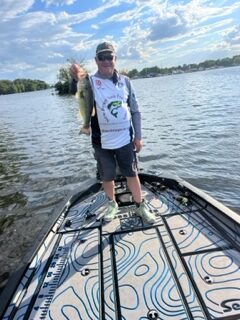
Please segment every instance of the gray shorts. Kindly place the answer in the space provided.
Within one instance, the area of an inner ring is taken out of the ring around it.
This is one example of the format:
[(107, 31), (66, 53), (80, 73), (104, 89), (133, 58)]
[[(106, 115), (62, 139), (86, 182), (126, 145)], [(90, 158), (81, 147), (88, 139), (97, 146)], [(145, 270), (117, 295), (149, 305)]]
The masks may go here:
[(103, 149), (97, 145), (93, 145), (95, 154), (94, 154), (96, 161), (97, 159), (97, 164), (100, 176), (103, 181), (113, 181), (116, 177), (116, 172), (117, 164), (119, 168), (122, 175), (126, 177), (133, 177), (137, 176), (137, 168), (136, 157), (135, 152), (133, 148), (133, 143), (130, 143), (118, 149), (110, 150), (112, 149)]

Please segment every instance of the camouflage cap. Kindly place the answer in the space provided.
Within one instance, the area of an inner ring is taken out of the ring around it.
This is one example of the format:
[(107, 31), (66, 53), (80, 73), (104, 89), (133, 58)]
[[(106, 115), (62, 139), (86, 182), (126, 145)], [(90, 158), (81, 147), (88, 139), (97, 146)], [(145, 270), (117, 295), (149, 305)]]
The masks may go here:
[(112, 44), (107, 42), (102, 42), (104, 43), (100, 43), (97, 47), (96, 50), (96, 54), (98, 54), (102, 52), (111, 52), (115, 53), (115, 52), (114, 48)]

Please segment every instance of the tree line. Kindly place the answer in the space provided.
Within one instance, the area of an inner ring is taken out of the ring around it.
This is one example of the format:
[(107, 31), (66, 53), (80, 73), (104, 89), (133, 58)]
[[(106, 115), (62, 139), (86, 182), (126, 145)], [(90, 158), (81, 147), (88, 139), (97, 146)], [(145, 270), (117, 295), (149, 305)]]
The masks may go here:
[[(236, 55), (231, 58), (227, 57), (222, 59), (212, 60), (207, 60), (198, 64), (184, 64), (181, 66), (166, 68), (160, 68), (157, 66), (142, 69), (141, 71), (134, 69), (129, 71), (125, 69), (119, 72), (131, 78), (140, 78), (171, 74), (175, 73), (192, 72), (204, 70), (212, 68), (228, 67), (233, 66), (240, 66), (240, 55)], [(71, 63), (74, 62), (79, 64), (83, 66), (83, 61), (79, 61), (68, 59), (68, 63), (60, 68), (57, 75), (58, 81), (54, 86), (59, 95), (70, 94), (70, 89), (71, 77), (69, 71)]]
[(0, 95), (8, 94), (25, 92), (41, 90), (48, 89), (50, 86), (46, 83), (45, 82), (40, 80), (22, 79), (16, 79), (12, 81), (8, 80), (0, 80)]
[(162, 75), (166, 75), (176, 73), (191, 72), (204, 70), (212, 68), (228, 67), (233, 66), (239, 66), (240, 64), (240, 55), (237, 55), (231, 58), (227, 57), (222, 59), (212, 60), (207, 60), (198, 64), (186, 64), (180, 65), (176, 67), (164, 68), (160, 68), (157, 66), (141, 69), (143, 70), (139, 71), (135, 69), (129, 71), (125, 70), (124, 73), (128, 75), (131, 78), (139, 78), (151, 76)]

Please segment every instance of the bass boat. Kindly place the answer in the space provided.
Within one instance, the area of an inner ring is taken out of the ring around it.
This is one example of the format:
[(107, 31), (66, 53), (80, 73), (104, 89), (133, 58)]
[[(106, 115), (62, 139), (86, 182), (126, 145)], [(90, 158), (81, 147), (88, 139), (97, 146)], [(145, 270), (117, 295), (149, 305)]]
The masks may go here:
[(135, 215), (135, 206), (124, 178), (120, 177), (116, 180), (116, 197), (119, 207), (118, 213), (113, 221), (106, 223), (103, 218), (108, 201), (101, 184), (94, 179), (90, 180), (72, 194), (62, 206), (31, 256), (25, 261), (24, 266), (13, 275), (1, 296), (1, 319), (7, 320), (14, 319), (57, 319), (105, 320), (190, 319), (240, 319), (240, 216), (200, 190), (180, 178), (174, 179), (161, 177), (144, 173), (139, 173), (142, 190), (148, 209), (155, 213), (156, 221), (153, 225), (148, 225), (140, 217)]

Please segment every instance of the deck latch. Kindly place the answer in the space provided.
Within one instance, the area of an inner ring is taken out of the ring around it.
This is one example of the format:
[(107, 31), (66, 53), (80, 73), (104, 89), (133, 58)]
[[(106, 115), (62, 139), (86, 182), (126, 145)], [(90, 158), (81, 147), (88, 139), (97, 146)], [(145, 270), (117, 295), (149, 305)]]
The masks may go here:
[(180, 235), (184, 235), (187, 234), (187, 231), (183, 229), (182, 228), (179, 232)]
[(212, 284), (213, 283), (213, 279), (209, 276), (205, 276), (204, 279), (207, 284)]
[(82, 276), (88, 276), (90, 273), (90, 269), (86, 268), (82, 270), (81, 273)]
[(155, 320), (160, 319), (159, 316), (158, 312), (155, 310), (150, 310), (147, 315), (147, 318), (153, 320)]

